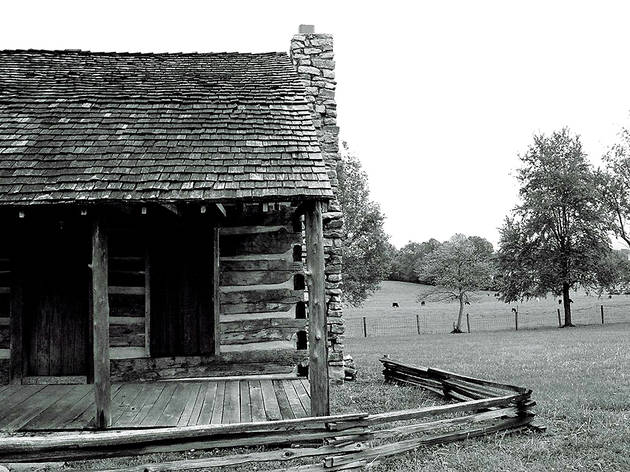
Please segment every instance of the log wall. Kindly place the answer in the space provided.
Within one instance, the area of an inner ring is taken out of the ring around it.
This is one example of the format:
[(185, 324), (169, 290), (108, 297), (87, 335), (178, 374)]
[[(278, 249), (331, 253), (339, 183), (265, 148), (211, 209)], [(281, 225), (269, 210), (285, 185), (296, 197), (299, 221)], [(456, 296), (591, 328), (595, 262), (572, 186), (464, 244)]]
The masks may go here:
[(307, 346), (297, 341), (306, 331), (304, 273), (302, 254), (303, 239), (301, 222), (295, 215), (295, 209), (288, 204), (247, 204), (243, 206), (228, 208), (228, 214), (232, 213), (220, 230), (220, 354), (239, 353), (245, 362), (249, 357), (254, 358), (262, 351), (279, 352), (275, 362), (272, 355), (269, 359), (276, 371), (290, 372), (306, 365)]
[[(11, 268), (9, 255), (0, 251), (0, 385), (9, 383), (10, 342), (10, 300)], [(6, 243), (1, 246), (6, 247)]]
[(109, 335), (110, 356), (111, 360), (120, 359), (146, 357), (150, 355), (147, 339), (148, 324), (147, 319), (147, 296), (146, 269), (148, 264), (146, 242), (142, 237), (143, 233), (137, 228), (111, 228), (108, 235), (109, 243), (109, 298), (110, 312)]
[(111, 311), (110, 340), (112, 359), (112, 379), (117, 380), (152, 380), (172, 378), (230, 375), (304, 373), (308, 362), (306, 297), (302, 251), (303, 242), (302, 223), (296, 216), (296, 208), (288, 203), (226, 205), (227, 216), (219, 228), (219, 343), (217, 355), (161, 357), (155, 358), (142, 351), (143, 331), (145, 324), (143, 299), (141, 295), (120, 294), (119, 301), (110, 296)]

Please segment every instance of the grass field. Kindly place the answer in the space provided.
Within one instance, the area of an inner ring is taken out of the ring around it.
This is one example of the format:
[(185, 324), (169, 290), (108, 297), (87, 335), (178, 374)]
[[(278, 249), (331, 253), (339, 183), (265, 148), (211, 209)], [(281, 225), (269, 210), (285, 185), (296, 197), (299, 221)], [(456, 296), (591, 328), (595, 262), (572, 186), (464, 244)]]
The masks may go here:
[(379, 357), (384, 354), (406, 362), (437, 367), (470, 375), (525, 386), (534, 390), (533, 397), (538, 404), (535, 410), (548, 429), (548, 433), (506, 436), (500, 435), (489, 438), (424, 449), (391, 459), (375, 470), (391, 472), (398, 471), (623, 471), (630, 471), (630, 350), (628, 346), (630, 324), (510, 332), (493, 332), (458, 335), (431, 335), (400, 337), (378, 337), (347, 341), (347, 352), (353, 356), (359, 368), (359, 376), (356, 382), (349, 382), (334, 391), (333, 403), (336, 411), (379, 410), (404, 408), (429, 404), (436, 400), (430, 395), (416, 388), (383, 385)]
[[(403, 335), (417, 330), (417, 314), (421, 333), (448, 333), (452, 328), (452, 323), (456, 320), (458, 308), (456, 303), (428, 302), (423, 307), (416, 301), (419, 294), (429, 290), (428, 286), (403, 282), (384, 281), (379, 290), (365, 302), (363, 306), (357, 308), (349, 307), (344, 310), (348, 337), (363, 336), (363, 324), (362, 317), (366, 318), (368, 335)], [(515, 324), (512, 308), (519, 308), (519, 329), (549, 327), (558, 326), (557, 310), (559, 306), (556, 298), (550, 297), (527, 301), (522, 303), (507, 304), (496, 299), (493, 292), (478, 292), (475, 297), (476, 301), (466, 307), (466, 312), (470, 314), (471, 331), (507, 330), (514, 329)], [(599, 297), (581, 292), (574, 292), (571, 296), (574, 302), (572, 306), (574, 324), (585, 325), (601, 323), (600, 305), (604, 305), (606, 323), (630, 322), (630, 296), (620, 295)], [(392, 308), (392, 302), (399, 303), (399, 308)]]

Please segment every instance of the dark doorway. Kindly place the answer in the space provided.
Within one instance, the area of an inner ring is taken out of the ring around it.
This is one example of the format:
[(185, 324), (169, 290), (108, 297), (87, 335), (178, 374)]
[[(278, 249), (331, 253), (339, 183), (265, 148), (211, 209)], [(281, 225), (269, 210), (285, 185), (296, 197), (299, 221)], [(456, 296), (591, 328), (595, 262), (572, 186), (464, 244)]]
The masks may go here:
[(200, 355), (213, 353), (215, 340), (214, 329), (212, 272), (213, 262), (213, 234), (209, 220), (200, 215), (188, 217), (172, 215), (169, 219), (160, 221), (153, 229), (151, 238), (150, 257), (151, 325), (151, 353), (152, 357)]
[(23, 260), (23, 278), (24, 376), (57, 376), (86, 375), (88, 363), (89, 291), (90, 227), (86, 218), (57, 218), (38, 218), (26, 224), (27, 228), (23, 235), (21, 256)]

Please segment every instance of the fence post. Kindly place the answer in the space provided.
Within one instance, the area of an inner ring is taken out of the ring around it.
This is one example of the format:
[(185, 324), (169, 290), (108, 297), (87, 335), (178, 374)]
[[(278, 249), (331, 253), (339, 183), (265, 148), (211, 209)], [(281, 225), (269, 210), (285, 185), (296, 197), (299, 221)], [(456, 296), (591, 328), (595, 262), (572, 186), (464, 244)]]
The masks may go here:
[(363, 329), (364, 337), (367, 337), (367, 330), (366, 321), (366, 317), (363, 317)]
[(558, 324), (561, 329), (562, 326), (561, 317), (560, 308), (558, 308), (557, 311), (558, 320)]
[(515, 317), (515, 330), (518, 331), (518, 308), (517, 308), (514, 313)]
[(417, 334), (420, 335), (421, 333), (420, 329), (420, 325), (419, 314), (416, 314), (416, 320), (417, 330)]
[(470, 323), (469, 314), (467, 312), (466, 316), (467, 326), (467, 330), (470, 335), (471, 330), (470, 325)]
[(603, 326), (604, 323), (604, 306), (602, 305), (600, 305), (601, 317), (601, 322)]

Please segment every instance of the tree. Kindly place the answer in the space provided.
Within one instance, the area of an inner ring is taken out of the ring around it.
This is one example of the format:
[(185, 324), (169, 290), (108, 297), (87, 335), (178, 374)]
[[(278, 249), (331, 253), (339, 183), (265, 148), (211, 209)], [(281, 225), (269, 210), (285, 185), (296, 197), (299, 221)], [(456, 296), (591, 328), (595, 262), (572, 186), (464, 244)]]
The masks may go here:
[(461, 327), (463, 319), (464, 306), (474, 300), (473, 293), (478, 290), (490, 284), (493, 273), (493, 265), (492, 261), (493, 253), (492, 244), (482, 238), (474, 236), (470, 237), (460, 234), (456, 234), (450, 240), (443, 243), (421, 261), (418, 267), (420, 278), (431, 278), (435, 283), (435, 287), (427, 292), (419, 296), (419, 300), (452, 301), (457, 301), (459, 305), (458, 317), (453, 329), (453, 333), (462, 333)]
[(368, 178), (357, 157), (351, 154), (346, 143), (344, 141), (340, 161), (337, 168), (338, 182), (338, 197), (342, 208), (344, 219), (343, 258), (342, 277), (345, 301), (357, 307), (372, 293), (377, 289), (380, 283), (390, 271), (392, 248), (383, 226), (385, 218), (378, 204), (370, 200), (369, 195)]
[(439, 246), (440, 242), (433, 238), (427, 241), (421, 243), (413, 242), (409, 242), (394, 254), (392, 261), (391, 271), (389, 275), (389, 280), (395, 280), (418, 283), (418, 282), (432, 284), (431, 280), (419, 280), (417, 270), (417, 268), (422, 259)]
[(565, 318), (564, 326), (572, 326), (570, 290), (577, 287), (599, 287), (604, 280), (603, 269), (611, 251), (610, 242), (607, 231), (609, 224), (600, 204), (596, 187), (596, 176), (582, 148), (580, 138), (565, 128), (550, 135), (537, 135), (526, 153), (520, 157), (523, 166), (518, 170), (517, 179), (520, 185), (519, 193), (521, 202), (507, 219), (501, 230), (500, 246), (498, 254), (502, 299), (507, 302), (546, 295), (550, 292), (557, 296), (562, 296)]
[(630, 130), (623, 129), (620, 134), (620, 141), (611, 147), (604, 157), (605, 168), (599, 175), (600, 180), (598, 187), (601, 192), (601, 197), (606, 209), (610, 214), (611, 228), (615, 235), (623, 240), (630, 248)]

